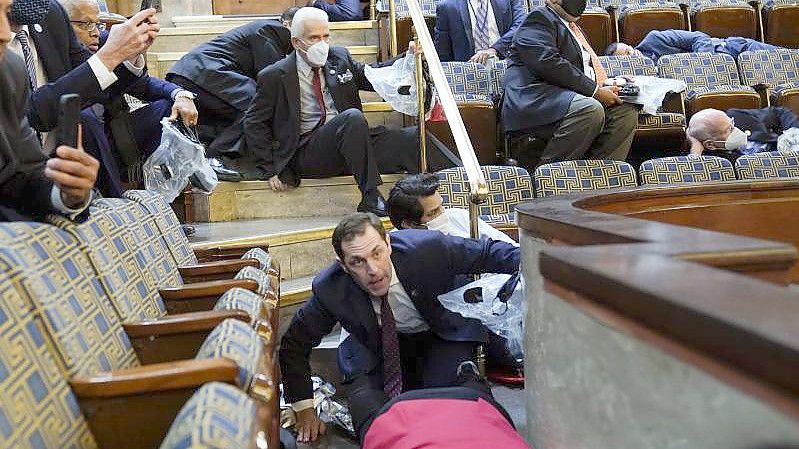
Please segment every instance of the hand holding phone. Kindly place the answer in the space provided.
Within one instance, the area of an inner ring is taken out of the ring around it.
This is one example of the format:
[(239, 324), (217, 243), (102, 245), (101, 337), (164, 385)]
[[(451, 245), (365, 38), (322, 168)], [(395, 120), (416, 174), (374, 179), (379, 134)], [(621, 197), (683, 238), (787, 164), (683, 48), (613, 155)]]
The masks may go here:
[(67, 94), (61, 96), (59, 103), (59, 109), (58, 126), (56, 132), (57, 141), (57, 146), (68, 146), (74, 148), (78, 148), (78, 128), (80, 120), (80, 115), (81, 103), (80, 96), (76, 94)]

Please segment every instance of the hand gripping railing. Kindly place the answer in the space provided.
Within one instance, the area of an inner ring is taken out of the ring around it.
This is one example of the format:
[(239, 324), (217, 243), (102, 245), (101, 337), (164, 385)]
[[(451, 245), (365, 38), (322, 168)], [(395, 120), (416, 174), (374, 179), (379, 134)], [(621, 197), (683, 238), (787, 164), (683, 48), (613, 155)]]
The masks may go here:
[[(427, 171), (426, 138), (424, 100), (424, 90), (425, 82), (423, 78), (422, 67), (423, 58), (427, 61), (428, 69), (451, 130), (459, 157), (462, 161), (470, 188), (469, 197), (470, 233), (472, 238), (479, 238), (478, 226), (479, 204), (486, 201), (488, 193), (487, 184), (451, 89), (444, 73), (443, 68), (426, 24), (421, 7), (417, 0), (406, 0), (415, 31), (417, 46), (421, 45), (423, 51), (416, 54), (416, 82), (419, 101), (420, 159), (421, 172)], [(481, 374), (485, 375), (485, 348), (480, 344), (477, 354), (477, 361)], [(390, 11), (393, 30), (396, 25), (393, 6)], [(390, 5), (394, 6), (394, 0), (390, 0)]]

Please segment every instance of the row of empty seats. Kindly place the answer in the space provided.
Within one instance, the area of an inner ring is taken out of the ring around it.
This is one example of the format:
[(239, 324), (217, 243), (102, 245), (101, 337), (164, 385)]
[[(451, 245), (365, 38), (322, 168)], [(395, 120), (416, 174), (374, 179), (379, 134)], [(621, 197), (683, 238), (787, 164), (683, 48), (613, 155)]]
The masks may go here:
[[(537, 198), (591, 190), (633, 187), (640, 185), (666, 185), (743, 180), (762, 180), (799, 178), (799, 152), (768, 152), (742, 156), (737, 159), (735, 166), (727, 159), (711, 156), (682, 156), (653, 159), (644, 162), (637, 173), (631, 165), (621, 161), (589, 160), (567, 161), (543, 165), (537, 168), (532, 178), (523, 168), (507, 166), (484, 166), (483, 170), (490, 193), (485, 203), (479, 206), (480, 218), (499, 228), (515, 225), (515, 205)], [(463, 168), (451, 168), (436, 173), (441, 180), (440, 191), (445, 207), (469, 208), (469, 186)]]
[(0, 225), (0, 369), (0, 448), (37, 447), (105, 448), (200, 447), (216, 443), (231, 447), (277, 447), (279, 439), (278, 414), (278, 374), (275, 359), (279, 271), (264, 248), (253, 248), (240, 257), (202, 264), (189, 246), (172, 210), (160, 196), (140, 191), (128, 191), (125, 199), (101, 199), (93, 201), (89, 218), (80, 224), (58, 217), (48, 217), (49, 223), (17, 223)]

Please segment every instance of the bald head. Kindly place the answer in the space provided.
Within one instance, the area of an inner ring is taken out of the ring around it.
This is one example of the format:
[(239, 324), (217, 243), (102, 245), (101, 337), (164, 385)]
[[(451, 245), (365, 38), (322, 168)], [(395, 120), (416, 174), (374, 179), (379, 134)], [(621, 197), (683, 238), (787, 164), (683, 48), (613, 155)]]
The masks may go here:
[(732, 130), (732, 122), (731, 118), (727, 116), (725, 112), (715, 109), (705, 109), (696, 113), (691, 117), (688, 128), (688, 135), (703, 143), (707, 141), (724, 141), (728, 137)]

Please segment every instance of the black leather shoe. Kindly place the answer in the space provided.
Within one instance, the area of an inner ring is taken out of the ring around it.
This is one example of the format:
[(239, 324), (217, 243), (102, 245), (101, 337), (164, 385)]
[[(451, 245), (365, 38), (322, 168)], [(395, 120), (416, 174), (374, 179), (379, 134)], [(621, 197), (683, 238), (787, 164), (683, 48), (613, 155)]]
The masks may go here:
[(220, 181), (228, 181), (237, 182), (242, 180), (242, 175), (241, 173), (226, 166), (221, 159), (215, 158), (209, 158), (208, 161)]
[(195, 227), (187, 224), (183, 224), (182, 223), (181, 228), (185, 236), (188, 237), (195, 235), (196, 231)]
[(373, 194), (368, 194), (363, 196), (362, 199), (357, 208), (357, 212), (369, 212), (374, 214), (379, 217), (386, 217), (388, 216), (384, 199), (380, 193), (375, 193)]

